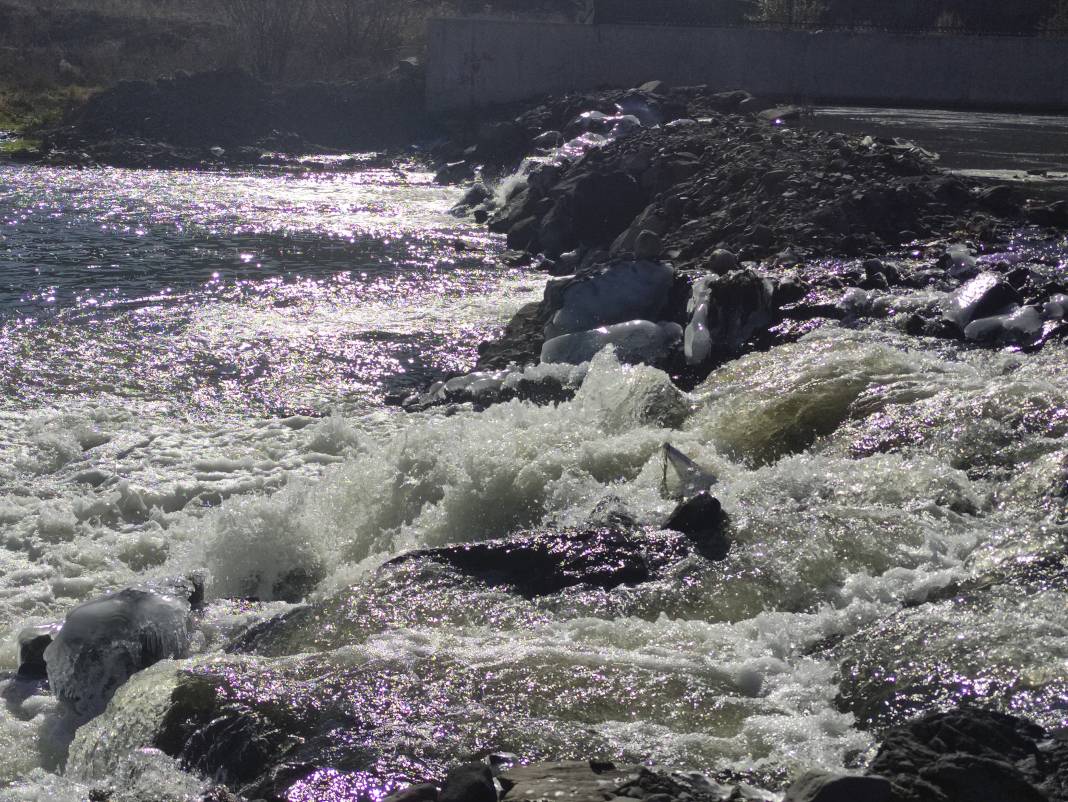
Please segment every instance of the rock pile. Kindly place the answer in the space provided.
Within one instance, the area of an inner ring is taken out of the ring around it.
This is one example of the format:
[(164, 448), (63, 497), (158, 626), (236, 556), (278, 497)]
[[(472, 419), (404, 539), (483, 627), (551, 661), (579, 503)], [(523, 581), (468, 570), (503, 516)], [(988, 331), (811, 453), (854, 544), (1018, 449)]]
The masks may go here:
[[(606, 345), (614, 345), (623, 359), (660, 366), (685, 385), (745, 351), (785, 342), (831, 320), (854, 326), (885, 318), (909, 334), (957, 339), (978, 345), (1032, 349), (1068, 333), (1068, 282), (1054, 263), (995, 257), (1014, 233), (1029, 225), (1036, 240), (1044, 235), (1041, 226), (1068, 228), (1068, 202), (1030, 203), (1011, 188), (961, 177), (940, 170), (928, 152), (907, 142), (830, 134), (782, 124), (798, 110), (740, 114), (747, 108), (762, 109), (747, 93), (710, 93), (699, 87), (671, 90), (656, 82), (638, 89), (558, 98), (472, 133), (473, 145), (439, 148), (442, 182), (477, 178), (456, 213), (472, 213), (551, 275), (541, 305), (523, 310), (499, 341), (482, 347), (479, 370), (498, 370), (542, 362), (581, 364)], [(937, 298), (925, 305), (902, 300), (920, 291)], [(412, 399), (417, 408), (431, 399)]]

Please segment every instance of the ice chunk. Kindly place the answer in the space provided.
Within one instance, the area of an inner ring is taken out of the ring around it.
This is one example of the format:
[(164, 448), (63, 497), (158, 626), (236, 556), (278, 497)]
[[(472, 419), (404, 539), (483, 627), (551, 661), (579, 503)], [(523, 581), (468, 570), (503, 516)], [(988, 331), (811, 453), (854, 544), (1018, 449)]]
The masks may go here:
[(751, 270), (738, 270), (723, 276), (709, 275), (695, 283), (688, 309), (690, 320), (685, 332), (684, 348), (687, 364), (698, 366), (718, 354), (733, 355), (740, 351), (747, 340), (770, 323), (774, 317), (773, 287), (767, 278)]
[(1032, 343), (1042, 334), (1043, 320), (1037, 309), (1031, 306), (1024, 306), (1013, 310), (1009, 313), (974, 320), (964, 329), (965, 337), (971, 341), (986, 341), (1003, 340), (1022, 345)]
[(717, 478), (679, 450), (668, 443), (664, 443), (663, 450), (665, 460), (663, 484), (667, 484), (667, 469), (669, 464), (681, 481), (681, 496), (690, 497), (710, 490), (717, 482)]
[(673, 348), (682, 338), (682, 327), (674, 323), (655, 323), (645, 320), (633, 320), (628, 322), (599, 328), (589, 331), (562, 335), (545, 342), (541, 352), (541, 362), (577, 364), (589, 361), (606, 346), (614, 346), (620, 360), (626, 362), (655, 363), (667, 357)]
[(547, 301), (557, 310), (545, 328), (546, 339), (551, 339), (565, 334), (587, 331), (596, 327), (638, 319), (655, 319), (667, 301), (675, 276), (673, 268), (665, 264), (643, 261), (617, 263), (600, 271), (567, 278), (551, 283), (547, 291)]
[(188, 654), (192, 633), (191, 611), (203, 599), (203, 587), (199, 581), (182, 578), (122, 590), (85, 603), (72, 610), (44, 654), (50, 686), (57, 697), (79, 717), (88, 719), (102, 712), (115, 692), (131, 675), (163, 659), (183, 657)]
[(944, 319), (964, 330), (972, 321), (1004, 313), (1008, 307), (1018, 304), (1020, 299), (1018, 293), (996, 273), (984, 272), (967, 282), (947, 297), (944, 303)]

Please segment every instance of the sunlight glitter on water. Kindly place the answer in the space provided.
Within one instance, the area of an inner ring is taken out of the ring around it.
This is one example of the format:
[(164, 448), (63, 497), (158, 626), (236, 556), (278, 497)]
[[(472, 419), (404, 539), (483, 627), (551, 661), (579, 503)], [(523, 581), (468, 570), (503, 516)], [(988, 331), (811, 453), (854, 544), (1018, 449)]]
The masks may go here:
[(0, 379), (8, 404), (39, 402), (55, 391), (80, 397), (107, 395), (184, 400), (194, 408), (230, 407), (277, 414), (324, 411), (333, 406), (380, 400), (384, 392), (402, 393), (437, 375), (467, 368), (474, 362), (474, 347), (502, 323), (515, 305), (535, 297), (537, 283), (496, 265), (497, 239), (446, 213), (454, 192), (432, 185), (429, 174), (378, 169), (352, 174), (271, 175), (107, 170), (6, 170), (0, 178), (9, 224), (0, 233), (0, 307), (19, 312), (0, 323)]

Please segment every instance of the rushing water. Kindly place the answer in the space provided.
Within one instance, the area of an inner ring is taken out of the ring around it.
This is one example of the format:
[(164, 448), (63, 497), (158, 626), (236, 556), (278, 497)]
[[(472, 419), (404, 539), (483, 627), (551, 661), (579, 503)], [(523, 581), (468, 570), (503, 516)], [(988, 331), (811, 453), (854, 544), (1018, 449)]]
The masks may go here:
[[(838, 670), (819, 645), (857, 633), (956, 582), (1025, 555), (1064, 548), (1068, 421), (1068, 355), (1060, 344), (1033, 355), (973, 350), (903, 335), (889, 325), (858, 331), (830, 328), (726, 366), (670, 410), (666, 376), (599, 356), (576, 400), (552, 408), (514, 402), (479, 413), (397, 415), (383, 397), (473, 362), (475, 345), (541, 290), (541, 278), (498, 267), (499, 240), (446, 214), (454, 195), (413, 170), (298, 175), (5, 168), (0, 168), (0, 561), (0, 670), (15, 669), (14, 635), (25, 625), (55, 620), (81, 600), (143, 578), (207, 568), (210, 600), (190, 666), (211, 672), (255, 665), (289, 678), (295, 696), (336, 675), (381, 697), (374, 712), (380, 749), (450, 759), (481, 748), (509, 748), (531, 757), (604, 755), (706, 769), (848, 764), (872, 744), (836, 704)], [(717, 493), (732, 518), (734, 550), (723, 564), (689, 560), (663, 580), (611, 592), (574, 592), (535, 601), (478, 588), (411, 590), (371, 576), (383, 559), (414, 547), (476, 541), (532, 526), (578, 525), (611, 498), (644, 524), (657, 525), (673, 505), (660, 454), (669, 441), (720, 477)], [(117, 799), (194, 799), (202, 784), (158, 753), (136, 751), (173, 684), (176, 665), (167, 661), (131, 681), (103, 716), (81, 730), (70, 751), (51, 697), (1, 679), (0, 800), (83, 799), (87, 785), (109, 780), (123, 789)], [(1019, 680), (1034, 692), (1028, 712), (1047, 724), (1067, 724), (1068, 638), (1063, 590), (1004, 596), (973, 610), (943, 605), (903, 626), (920, 661), (949, 652), (961, 671)], [(223, 658), (217, 650), (243, 626), (287, 609), (278, 581), (293, 573), (309, 579), (312, 599), (338, 599), (336, 610), (255, 658)], [(1066, 247), (1034, 255), (1022, 243), (1017, 258), (1067, 259)], [(324, 798), (297, 788), (293, 799)]]

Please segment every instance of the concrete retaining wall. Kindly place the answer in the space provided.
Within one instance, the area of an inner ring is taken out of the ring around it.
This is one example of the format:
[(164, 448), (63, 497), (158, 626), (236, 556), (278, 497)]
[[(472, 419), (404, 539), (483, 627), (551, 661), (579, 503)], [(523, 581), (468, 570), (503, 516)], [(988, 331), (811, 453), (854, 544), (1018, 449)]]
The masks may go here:
[(719, 89), (745, 88), (758, 95), (802, 100), (1029, 109), (1068, 110), (1068, 40), (1015, 37), (948, 36), (883, 33), (819, 32), (650, 26), (586, 25), (517, 21), (446, 19), (429, 21), (428, 106), (433, 111), (455, 111), (544, 94), (605, 86), (630, 86), (657, 78), (678, 85), (705, 83)]

